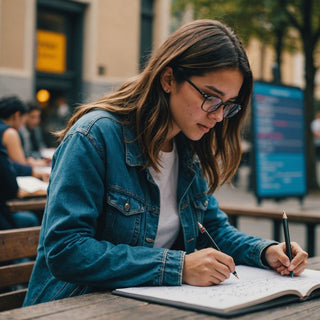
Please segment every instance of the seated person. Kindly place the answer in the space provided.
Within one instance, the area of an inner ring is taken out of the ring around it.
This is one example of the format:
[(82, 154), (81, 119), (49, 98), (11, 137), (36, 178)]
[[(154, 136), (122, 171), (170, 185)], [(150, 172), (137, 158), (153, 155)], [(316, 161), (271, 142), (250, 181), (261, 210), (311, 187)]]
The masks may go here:
[(62, 96), (58, 96), (53, 98), (48, 107), (44, 109), (43, 116), (44, 139), (47, 145), (51, 148), (55, 148), (59, 145), (57, 138), (53, 133), (61, 130), (65, 129), (68, 121), (72, 114), (72, 111), (69, 105), (68, 105), (66, 97)]
[(46, 148), (46, 146), (43, 140), (41, 128), (39, 126), (41, 119), (41, 114), (42, 110), (40, 106), (35, 102), (30, 102), (26, 104), (28, 110), (26, 116), (25, 122), (19, 130), (21, 141), (25, 156), (29, 161), (30, 157), (36, 159), (43, 159), (45, 164), (50, 165), (50, 159), (44, 159), (41, 154), (41, 149)]
[(32, 166), (46, 166), (49, 164), (47, 162), (41, 159), (40, 160), (36, 160), (32, 158), (26, 159), (21, 143), (21, 140), (18, 131), (24, 123), (26, 118), (27, 108), (25, 104), (16, 96), (12, 96), (8, 97), (3, 97), (0, 101), (0, 137), (2, 142), (8, 153), (9, 158), (13, 161), (17, 162), (21, 164), (28, 164)]
[(27, 211), (15, 212), (10, 212), (10, 211), (6, 204), (7, 200), (17, 197), (23, 192), (18, 186), (16, 179), (16, 175), (32, 175), (32, 168), (28, 165), (21, 165), (21, 164), (12, 162), (9, 158), (6, 149), (0, 141), (0, 230), (15, 228), (30, 227), (39, 225), (39, 220), (36, 214), (32, 212)]

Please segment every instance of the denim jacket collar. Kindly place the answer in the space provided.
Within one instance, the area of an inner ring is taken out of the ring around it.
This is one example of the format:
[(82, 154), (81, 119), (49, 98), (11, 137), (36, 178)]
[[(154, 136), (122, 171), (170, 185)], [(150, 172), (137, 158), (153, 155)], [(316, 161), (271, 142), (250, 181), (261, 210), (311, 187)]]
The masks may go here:
[(136, 131), (133, 125), (123, 125), (123, 130), (124, 140), (126, 152), (126, 163), (130, 166), (145, 166), (147, 162), (141, 151), (141, 149), (139, 145), (135, 131)]
[[(126, 151), (126, 163), (130, 166), (145, 166), (147, 162), (141, 151), (141, 149), (136, 138), (135, 130), (132, 125), (124, 125), (123, 128), (124, 139)], [(190, 148), (187, 142), (187, 138), (182, 134), (184, 133), (179, 133), (176, 138), (178, 152), (182, 163), (184, 163), (189, 169), (193, 170), (194, 163), (196, 162), (196, 157), (192, 157), (191, 154)]]

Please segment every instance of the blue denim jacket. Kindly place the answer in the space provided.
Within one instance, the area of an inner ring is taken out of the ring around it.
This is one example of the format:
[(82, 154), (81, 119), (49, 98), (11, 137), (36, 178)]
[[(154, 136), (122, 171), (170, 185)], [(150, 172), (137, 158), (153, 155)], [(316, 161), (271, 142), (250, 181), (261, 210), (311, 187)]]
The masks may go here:
[(128, 126), (122, 126), (113, 114), (101, 110), (90, 112), (81, 118), (69, 131), (55, 153), (48, 191), (48, 198), (42, 224), (38, 253), (24, 305), (29, 305), (109, 288), (145, 285), (181, 285), (184, 255), (209, 245), (200, 237), (197, 222), (201, 222), (214, 237), (221, 250), (233, 257), (236, 263), (259, 266), (263, 267), (260, 255), (262, 250), (273, 242), (245, 235), (229, 225), (226, 214), (219, 210), (215, 197), (207, 194), (207, 185), (201, 174), (197, 158), (191, 158), (186, 139), (181, 133), (175, 138), (179, 154), (179, 172), (177, 196), (184, 247), (183, 251), (152, 247), (156, 236), (160, 209), (160, 199), (159, 190), (148, 169), (142, 169), (146, 162), (135, 139), (135, 131)]

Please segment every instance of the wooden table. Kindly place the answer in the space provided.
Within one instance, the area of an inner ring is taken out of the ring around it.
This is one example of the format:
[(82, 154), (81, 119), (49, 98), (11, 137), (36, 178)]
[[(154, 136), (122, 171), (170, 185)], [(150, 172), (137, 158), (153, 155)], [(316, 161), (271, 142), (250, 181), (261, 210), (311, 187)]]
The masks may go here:
[(20, 199), (15, 199), (7, 201), (6, 203), (9, 208), (11, 212), (20, 211), (25, 211), (44, 210), (46, 203), (47, 199), (44, 195), (43, 197), (28, 198)]
[[(154, 304), (133, 299), (113, 295), (109, 292), (101, 292), (45, 303), (23, 308), (15, 309), (0, 313), (0, 319), (3, 320), (41, 319), (45, 320), (64, 319), (75, 319), (79, 320), (86, 319), (140, 319), (144, 320), (169, 319), (226, 319), (214, 316), (162, 305)], [(260, 319), (267, 320), (282, 319), (295, 320), (306, 319), (311, 320), (320, 318), (320, 299), (315, 299), (301, 303), (295, 303), (248, 314), (246, 315), (234, 318), (239, 320)], [(309, 268), (320, 270), (320, 257), (309, 258)]]

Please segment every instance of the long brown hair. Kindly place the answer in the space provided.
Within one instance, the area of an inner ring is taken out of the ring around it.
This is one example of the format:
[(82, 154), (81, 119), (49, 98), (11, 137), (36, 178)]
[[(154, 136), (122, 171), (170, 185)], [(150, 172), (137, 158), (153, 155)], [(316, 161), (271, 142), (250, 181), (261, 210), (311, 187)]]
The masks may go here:
[(147, 160), (147, 164), (158, 170), (158, 155), (162, 145), (165, 140), (172, 121), (169, 104), (168, 94), (163, 91), (160, 81), (160, 76), (165, 67), (169, 66), (173, 68), (175, 79), (178, 84), (186, 80), (178, 74), (177, 69), (183, 69), (185, 76), (200, 76), (212, 71), (220, 69), (238, 69), (242, 74), (244, 79), (237, 102), (244, 107), (236, 116), (216, 124), (215, 128), (205, 135), (198, 141), (189, 141), (191, 149), (199, 158), (202, 171), (208, 182), (209, 192), (213, 192), (218, 186), (230, 180), (234, 174), (239, 164), (241, 156), (240, 141), (240, 126), (245, 116), (252, 90), (252, 75), (247, 57), (241, 43), (235, 34), (227, 27), (218, 21), (210, 20), (196, 20), (177, 29), (153, 55), (142, 73), (126, 82), (116, 91), (92, 103), (80, 107), (70, 120), (65, 130), (58, 133), (60, 141), (73, 124), (82, 116), (92, 110), (100, 109), (124, 115), (127, 120), (136, 127), (137, 139), (143, 153)]

